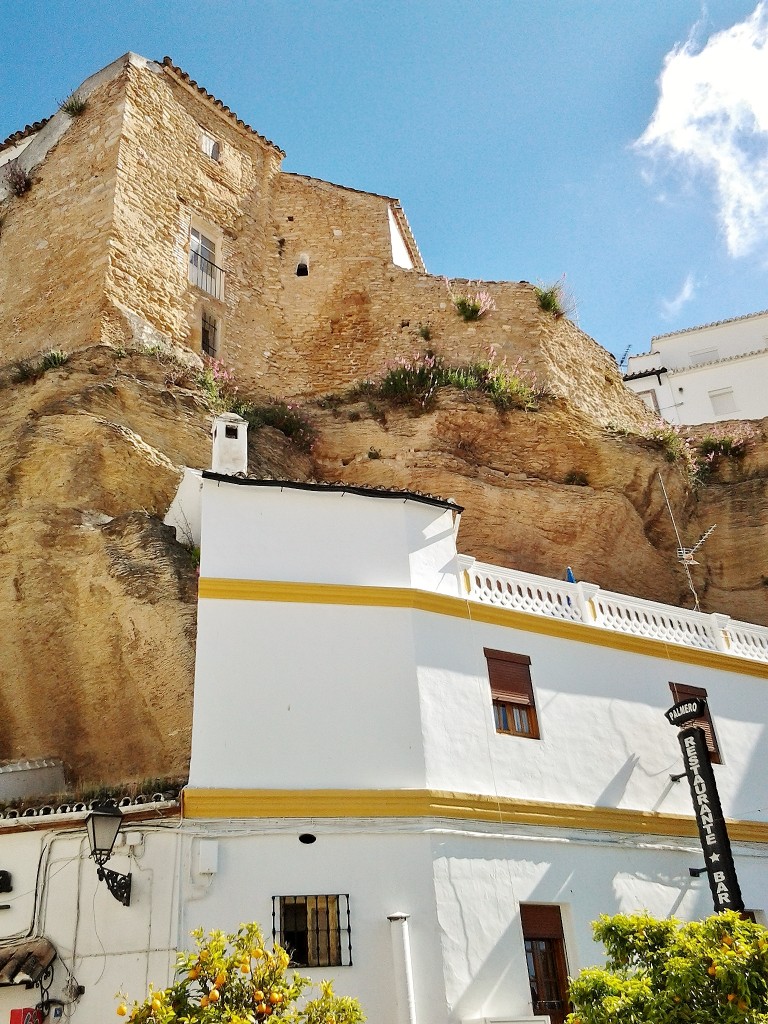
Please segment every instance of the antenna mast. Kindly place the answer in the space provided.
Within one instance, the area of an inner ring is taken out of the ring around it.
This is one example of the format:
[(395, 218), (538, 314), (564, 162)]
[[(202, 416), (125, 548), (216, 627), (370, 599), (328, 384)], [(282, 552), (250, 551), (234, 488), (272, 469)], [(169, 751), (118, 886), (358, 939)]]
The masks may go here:
[(699, 564), (693, 557), (694, 553), (700, 548), (716, 528), (717, 523), (710, 527), (700, 538), (694, 546), (689, 548), (684, 546), (673, 514), (671, 506), (661, 473), (657, 471), (664, 497), (677, 539), (677, 558), (682, 565), (686, 575), (689, 587), (694, 597), (695, 605), (693, 610), (700, 611), (700, 605), (698, 595), (695, 588), (690, 570), (690, 566)]

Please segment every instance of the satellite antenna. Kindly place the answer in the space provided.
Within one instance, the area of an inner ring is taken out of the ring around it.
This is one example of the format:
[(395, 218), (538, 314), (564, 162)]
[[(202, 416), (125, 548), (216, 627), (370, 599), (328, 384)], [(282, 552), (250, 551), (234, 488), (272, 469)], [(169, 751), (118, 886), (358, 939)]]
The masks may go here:
[(701, 564), (693, 557), (716, 528), (716, 523), (708, 529), (692, 547), (687, 547), (683, 544), (673, 513), (661, 473), (657, 471), (661, 486), (678, 543), (677, 552), (677, 558), (682, 565), (686, 575), (690, 589), (694, 597), (695, 603), (694, 610), (699, 611), (700, 605), (697, 593), (691, 576), (690, 567)]

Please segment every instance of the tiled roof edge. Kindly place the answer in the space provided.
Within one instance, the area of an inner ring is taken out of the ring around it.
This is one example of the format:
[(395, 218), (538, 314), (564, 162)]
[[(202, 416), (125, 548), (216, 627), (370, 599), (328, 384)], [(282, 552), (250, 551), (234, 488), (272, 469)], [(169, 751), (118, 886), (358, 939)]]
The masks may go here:
[(274, 143), (258, 132), (250, 125), (242, 120), (239, 116), (220, 100), (202, 87), (187, 73), (182, 69), (174, 64), (171, 57), (165, 56), (160, 64), (167, 72), (171, 73), (183, 83), (195, 90), (225, 114), (240, 127), (251, 133), (264, 143), (272, 148), (283, 157), (287, 154)]
[(652, 336), (651, 341), (667, 338), (708, 328), (737, 322), (768, 314), (768, 309), (763, 310), (739, 316), (703, 324), (686, 328), (680, 330)]
[(52, 115), (39, 121), (27, 125), (22, 129), (13, 133), (0, 143), (0, 151), (13, 147), (29, 136), (35, 134), (43, 128), (51, 119)]

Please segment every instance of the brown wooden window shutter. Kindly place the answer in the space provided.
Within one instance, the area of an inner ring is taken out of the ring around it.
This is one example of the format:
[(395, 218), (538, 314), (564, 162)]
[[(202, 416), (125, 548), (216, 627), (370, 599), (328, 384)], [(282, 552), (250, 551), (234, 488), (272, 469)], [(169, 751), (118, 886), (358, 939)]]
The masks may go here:
[(539, 730), (530, 670), (531, 661), (528, 656), (493, 650), (485, 648), (484, 653), (487, 661), (496, 732), (538, 739)]
[[(701, 717), (693, 720), (687, 724), (691, 726), (699, 726), (704, 730), (707, 748), (710, 754), (710, 760), (714, 763), (722, 763), (720, 752), (710, 712), (708, 705), (705, 714)], [(671, 682), (669, 684), (675, 704), (692, 697), (707, 699), (707, 692), (704, 688)]]

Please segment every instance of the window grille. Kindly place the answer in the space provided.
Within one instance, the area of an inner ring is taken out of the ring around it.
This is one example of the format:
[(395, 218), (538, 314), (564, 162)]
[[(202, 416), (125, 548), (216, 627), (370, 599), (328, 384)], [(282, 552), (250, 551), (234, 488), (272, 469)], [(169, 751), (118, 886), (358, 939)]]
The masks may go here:
[(218, 299), (222, 298), (223, 270), (215, 264), (216, 250), (215, 242), (194, 227), (190, 229), (190, 253), (189, 278), (190, 282)]
[(201, 345), (203, 353), (212, 358), (216, 356), (217, 348), (217, 319), (204, 311), (202, 314), (202, 336)]
[(273, 941), (284, 947), (291, 956), (291, 963), (298, 967), (352, 966), (351, 923), (348, 894), (328, 895), (272, 896)]

